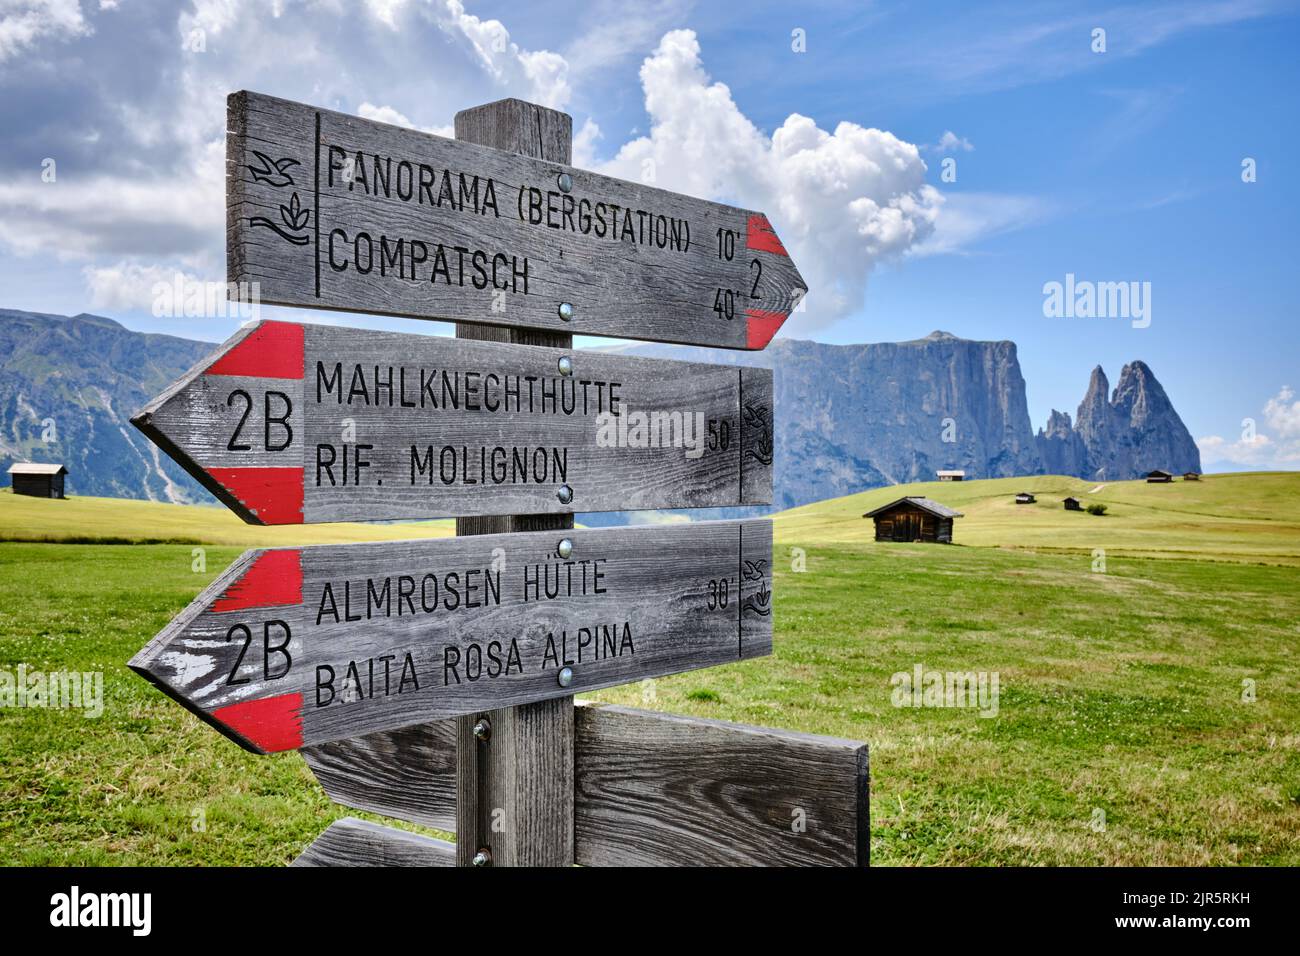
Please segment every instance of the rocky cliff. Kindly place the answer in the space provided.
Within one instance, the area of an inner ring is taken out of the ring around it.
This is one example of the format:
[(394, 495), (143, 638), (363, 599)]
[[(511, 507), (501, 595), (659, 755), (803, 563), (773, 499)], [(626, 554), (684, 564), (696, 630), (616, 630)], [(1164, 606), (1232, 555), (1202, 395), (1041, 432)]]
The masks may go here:
[[(774, 368), (775, 408), (774, 505), (787, 507), (889, 484), (932, 479), (938, 469), (965, 469), (971, 478), (1056, 473), (1111, 480), (1136, 477), (1154, 467), (1181, 471), (1200, 467), (1197, 448), (1150, 369), (1139, 361), (1125, 367), (1113, 396), (1101, 368), (1097, 368), (1073, 424), (1069, 415), (1054, 411), (1045, 429), (1033, 434), (1014, 342), (979, 342), (939, 332), (910, 342), (839, 346), (780, 339), (760, 354), (654, 345), (628, 345), (610, 351), (719, 363), (763, 365)], [(70, 467), (69, 492), (182, 501), (210, 501), (208, 494), (130, 426), (127, 417), (213, 349), (214, 345), (170, 336), (132, 333), (110, 319), (85, 315), (64, 317), (0, 310), (0, 470), (17, 460), (61, 461)]]
[(1039, 431), (1035, 441), (1047, 472), (1068, 474), (1096, 480), (1123, 480), (1137, 477), (1157, 468), (1177, 473), (1201, 470), (1199, 449), (1151, 369), (1139, 360), (1124, 366), (1113, 395), (1102, 367), (1095, 367), (1072, 428), (1069, 415), (1053, 410), (1046, 428)]

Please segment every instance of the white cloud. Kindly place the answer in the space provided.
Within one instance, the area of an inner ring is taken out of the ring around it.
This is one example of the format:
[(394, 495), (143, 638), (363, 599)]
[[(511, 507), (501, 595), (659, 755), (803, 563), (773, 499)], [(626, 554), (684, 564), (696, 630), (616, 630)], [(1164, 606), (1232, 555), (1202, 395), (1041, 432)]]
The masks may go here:
[(0, 0), (0, 63), (47, 38), (67, 40), (92, 32), (83, 17), (78, 0)]
[(1216, 434), (1197, 439), (1197, 444), (1206, 460), (1219, 464), (1257, 468), (1294, 468), (1300, 461), (1300, 401), (1291, 387), (1283, 385), (1277, 394), (1266, 401), (1262, 411), (1264, 421), (1274, 437), (1258, 432), (1252, 419), (1244, 419), (1241, 439), (1230, 441)]
[(1264, 406), (1265, 422), (1282, 438), (1300, 441), (1300, 400), (1296, 400), (1296, 394), (1290, 386), (1284, 385), (1276, 396), (1269, 399)]
[(806, 314), (796, 314), (784, 331), (797, 333), (828, 324), (862, 307), (867, 278), (877, 263), (908, 251), (932, 234), (944, 198), (925, 182), (926, 167), (916, 147), (886, 132), (842, 121), (832, 133), (821, 129), (810, 118), (792, 113), (769, 138), (739, 110), (726, 85), (712, 81), (701, 65), (699, 43), (692, 31), (680, 30), (667, 33), (640, 71), (651, 126), (649, 134), (626, 143), (600, 171), (627, 179), (645, 181), (652, 172), (654, 186), (733, 203), (766, 212), (810, 287)]
[(449, 138), (454, 138), (455, 134), (454, 124), (441, 126), (425, 127), (418, 126), (403, 114), (389, 106), (377, 106), (368, 102), (364, 102), (357, 108), (357, 115), (363, 118), (375, 121), (417, 130)]
[(947, 194), (933, 234), (909, 252), (919, 256), (960, 253), (981, 240), (1033, 225), (1049, 217), (1054, 211), (1051, 204), (1035, 196), (966, 192)]
[(940, 154), (954, 152), (959, 150), (968, 152), (975, 150), (973, 145), (966, 137), (961, 137), (949, 130), (945, 130), (935, 148)]

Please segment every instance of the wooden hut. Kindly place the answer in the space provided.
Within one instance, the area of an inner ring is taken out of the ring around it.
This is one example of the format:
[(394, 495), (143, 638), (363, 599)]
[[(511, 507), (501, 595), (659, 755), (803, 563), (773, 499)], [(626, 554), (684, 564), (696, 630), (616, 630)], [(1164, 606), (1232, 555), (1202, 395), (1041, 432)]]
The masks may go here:
[(1201, 476), (1200, 473), (1194, 471), (1190, 471), (1183, 474), (1183, 481), (1199, 481)]
[(1032, 504), (1036, 503), (1036, 497), (1031, 493), (1026, 492), (1016, 493), (1015, 500), (1015, 504)]
[(64, 477), (68, 470), (60, 464), (24, 463), (15, 463), (7, 470), (12, 479), (13, 493), (37, 497), (64, 499)]
[(874, 519), (876, 541), (910, 542), (917, 541), (944, 543), (953, 543), (953, 518), (964, 516), (959, 512), (924, 497), (908, 495), (867, 513), (862, 517)]
[(1080, 500), (1074, 497), (1067, 497), (1064, 501), (1064, 506), (1065, 510), (1076, 511), (1084, 511)]
[(1171, 473), (1158, 469), (1150, 471), (1146, 476), (1147, 483), (1170, 483), (1174, 479)]
[(963, 481), (965, 477), (965, 470), (940, 470), (935, 473), (940, 481)]

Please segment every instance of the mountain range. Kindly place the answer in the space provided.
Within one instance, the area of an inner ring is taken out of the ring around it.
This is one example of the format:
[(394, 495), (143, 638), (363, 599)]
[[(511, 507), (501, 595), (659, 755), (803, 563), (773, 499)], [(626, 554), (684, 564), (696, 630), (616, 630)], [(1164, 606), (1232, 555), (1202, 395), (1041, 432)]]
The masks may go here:
[[(783, 508), (890, 484), (933, 479), (938, 469), (963, 469), (970, 478), (1056, 473), (1100, 481), (1134, 478), (1156, 467), (1176, 472), (1200, 469), (1199, 450), (1149, 366), (1139, 360), (1124, 366), (1113, 394), (1102, 368), (1096, 368), (1075, 417), (1053, 410), (1045, 428), (1033, 433), (1015, 343), (965, 340), (942, 331), (911, 342), (837, 346), (782, 338), (760, 353), (641, 344), (605, 349), (618, 353), (770, 367), (774, 370), (775, 406), (774, 506)], [(111, 319), (85, 314), (69, 317), (0, 309), (0, 469), (16, 461), (57, 461), (69, 466), (69, 493), (187, 502), (211, 502), (209, 494), (130, 425), (129, 416), (215, 348), (213, 344), (174, 336), (132, 332)]]

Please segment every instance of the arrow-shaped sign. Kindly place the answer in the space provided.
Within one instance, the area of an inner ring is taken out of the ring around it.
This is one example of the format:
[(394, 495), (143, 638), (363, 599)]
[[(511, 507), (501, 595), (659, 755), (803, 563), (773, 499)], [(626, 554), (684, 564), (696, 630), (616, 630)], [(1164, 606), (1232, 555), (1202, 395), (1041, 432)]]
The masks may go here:
[(249, 92), (238, 92), (228, 100), (227, 185), (228, 279), (247, 295), (272, 304), (369, 312), (743, 349), (763, 349), (802, 299), (806, 285), (765, 215), (578, 169)]
[(253, 751), (272, 752), (452, 716), (532, 702), (771, 653), (771, 522), (765, 520), (479, 536), (446, 539), (248, 551), (130, 661), (130, 666), (219, 730)]
[(271, 524), (475, 515), (730, 506), (771, 503), (772, 373), (767, 370), (616, 356), (592, 352), (265, 321), (245, 328), (133, 418), (133, 422), (246, 521)]

